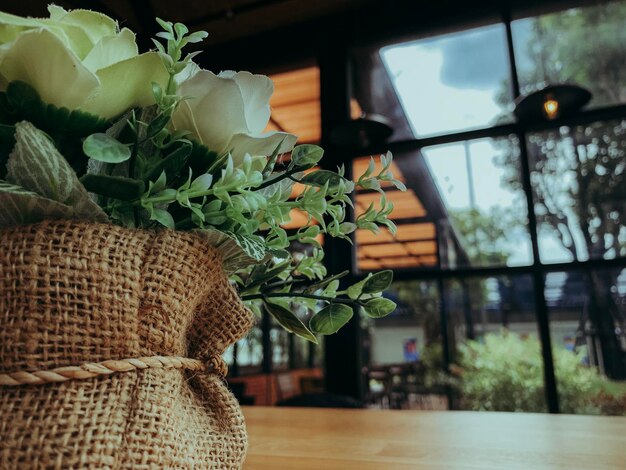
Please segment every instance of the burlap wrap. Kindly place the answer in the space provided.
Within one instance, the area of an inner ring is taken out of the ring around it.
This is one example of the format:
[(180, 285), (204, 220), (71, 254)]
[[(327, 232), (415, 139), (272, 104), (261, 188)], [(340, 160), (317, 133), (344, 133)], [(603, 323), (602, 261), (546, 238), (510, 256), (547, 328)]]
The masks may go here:
[[(226, 279), (216, 250), (207, 246), (199, 235), (164, 230), (156, 232), (124, 229), (116, 226), (66, 221), (39, 224), (0, 231), (0, 372), (31, 371), (107, 360), (157, 355), (202, 359), (219, 354), (248, 331), (253, 320)], [(147, 369), (88, 379), (49, 384), (0, 387), (0, 468), (5, 469), (40, 468), (173, 468), (216, 469), (241, 468), (248, 442), (243, 419), (238, 403), (217, 374), (171, 369)]]

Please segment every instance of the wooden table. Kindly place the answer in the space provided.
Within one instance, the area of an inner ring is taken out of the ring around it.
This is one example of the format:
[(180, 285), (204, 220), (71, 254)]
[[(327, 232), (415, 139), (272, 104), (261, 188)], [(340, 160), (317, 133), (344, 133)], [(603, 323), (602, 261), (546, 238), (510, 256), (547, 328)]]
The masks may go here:
[(250, 442), (245, 469), (300, 470), (360, 469), (492, 469), (496, 470), (579, 469), (626, 469), (626, 418), (514, 413), (398, 411), (386, 410), (347, 410), (300, 408), (244, 407)]

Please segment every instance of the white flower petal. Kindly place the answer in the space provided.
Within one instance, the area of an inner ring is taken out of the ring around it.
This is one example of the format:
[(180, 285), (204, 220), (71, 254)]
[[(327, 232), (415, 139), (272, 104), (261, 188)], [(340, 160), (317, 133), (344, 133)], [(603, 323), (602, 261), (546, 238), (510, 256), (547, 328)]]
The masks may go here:
[(98, 86), (98, 78), (88, 70), (54, 33), (46, 30), (33, 30), (21, 33), (4, 57), (1, 66), (3, 76), (6, 81), (21, 80), (29, 84), (36, 89), (44, 102), (75, 109), (81, 106), (85, 100)]
[(134, 57), (138, 55), (138, 49), (135, 40), (135, 34), (127, 28), (123, 28), (121, 32), (117, 35), (104, 37), (96, 44), (82, 62), (92, 73), (121, 61)]
[(201, 70), (190, 79), (182, 83), (178, 91), (179, 95), (187, 99), (187, 106), (179, 106), (172, 116), (173, 128), (192, 131), (189, 125), (193, 119), (198, 135), (190, 136), (199, 141), (210, 149), (219, 153), (228, 150), (227, 146), (232, 134), (247, 132), (244, 103), (239, 87), (233, 80), (219, 77), (209, 71)]
[(88, 37), (92, 45), (100, 41), (103, 37), (115, 35), (118, 29), (117, 22), (108, 16), (101, 13), (89, 10), (79, 9), (72, 10), (63, 15), (57, 10), (50, 10), (51, 18), (65, 26), (74, 26), (83, 30)]
[(100, 88), (81, 109), (88, 112), (107, 118), (116, 116), (132, 107), (143, 107), (151, 105), (155, 102), (152, 90), (152, 82), (156, 82), (165, 87), (169, 76), (158, 54), (153, 52), (149, 52), (114, 64), (108, 67), (99, 70), (96, 74), (100, 81)]
[(280, 132), (270, 132), (257, 136), (253, 136), (245, 134), (237, 134), (233, 136), (229, 144), (229, 150), (232, 149), (232, 154), (235, 165), (241, 165), (246, 154), (253, 156), (267, 156), (271, 155), (279, 144), (283, 141), (278, 153), (285, 153), (292, 150), (297, 140), (297, 136), (288, 133)]
[(270, 118), (270, 110), (269, 101), (274, 89), (273, 82), (267, 76), (259, 75), (254, 75), (248, 72), (241, 72), (235, 73), (228, 71), (220, 74), (228, 77), (232, 77), (240, 88), (245, 105), (245, 114), (248, 131), (251, 134), (260, 134), (265, 129)]

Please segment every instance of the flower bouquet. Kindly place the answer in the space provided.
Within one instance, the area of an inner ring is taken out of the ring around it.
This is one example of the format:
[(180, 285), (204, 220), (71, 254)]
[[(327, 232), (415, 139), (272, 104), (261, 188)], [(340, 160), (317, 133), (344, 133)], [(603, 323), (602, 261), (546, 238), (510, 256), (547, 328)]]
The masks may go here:
[[(395, 231), (380, 182), (402, 186), (389, 171), (391, 155), (384, 155), (354, 182), (345, 178), (341, 167), (334, 171), (316, 168), (324, 152), (317, 145), (296, 145), (296, 136), (280, 132), (263, 133), (269, 119), (272, 82), (266, 77), (243, 72), (210, 73), (193, 62), (197, 51), (183, 56), (184, 46), (202, 41), (206, 32), (190, 33), (184, 25), (157, 20), (162, 27), (153, 50), (139, 55), (134, 34), (105, 15), (85, 10), (69, 11), (50, 5), (48, 19), (24, 18), (0, 14), (0, 468), (77, 468), (239, 468), (244, 460), (247, 440), (241, 411), (223, 381), (226, 369), (221, 356), (226, 348), (245, 335), (262, 308), (285, 329), (315, 343), (318, 335), (333, 334), (358, 311), (376, 318), (391, 313), (396, 304), (380, 295), (393, 281), (390, 270), (374, 274), (351, 286), (339, 286), (344, 273), (329, 275), (324, 268), (320, 235), (345, 238), (358, 228), (376, 231), (381, 225)], [(345, 218), (354, 188), (381, 191), (381, 205), (372, 205), (352, 222)], [(295, 210), (307, 214), (307, 223), (291, 233), (282, 228)], [(303, 190), (293, 195), (296, 182)]]

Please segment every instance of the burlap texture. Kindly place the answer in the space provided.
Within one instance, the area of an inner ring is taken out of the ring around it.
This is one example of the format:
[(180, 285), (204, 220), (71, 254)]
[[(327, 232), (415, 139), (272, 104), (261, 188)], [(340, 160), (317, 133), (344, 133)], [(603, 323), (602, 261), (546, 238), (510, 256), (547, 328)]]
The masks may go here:
[[(66, 221), (43, 223), (0, 231), (0, 372), (31, 371), (107, 360), (157, 355), (190, 357), (203, 360), (211, 355), (218, 355), (248, 331), (253, 320), (224, 275), (217, 250), (207, 246), (200, 236), (191, 233), (131, 230), (109, 225)], [(149, 369), (53, 384), (0, 387), (0, 469), (44, 468), (203, 468), (241, 468), (247, 445), (244, 421), (237, 402), (218, 375), (180, 370)]]

